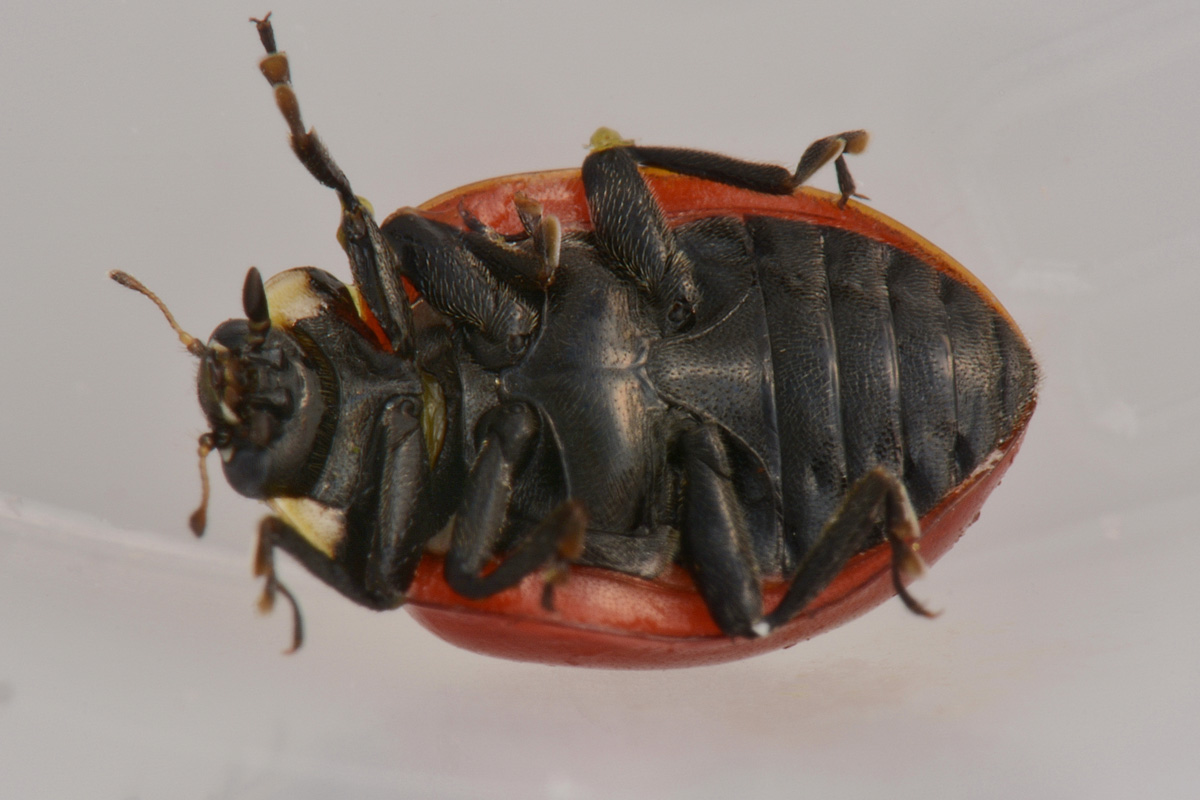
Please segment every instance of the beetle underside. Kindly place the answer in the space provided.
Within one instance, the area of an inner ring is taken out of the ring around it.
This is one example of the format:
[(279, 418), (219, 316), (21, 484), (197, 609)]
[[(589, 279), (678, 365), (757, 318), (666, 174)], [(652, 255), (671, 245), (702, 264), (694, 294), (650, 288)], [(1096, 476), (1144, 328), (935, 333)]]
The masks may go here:
[[(266, 18), (257, 25), (268, 56), (262, 63), (303, 165), (342, 199), (341, 240), (350, 259), (353, 288), (317, 269), (292, 270), (264, 285), (253, 270), (243, 295), (247, 320), (222, 324), (208, 344), (184, 341), (203, 362), (199, 395), (212, 429), (201, 441), (201, 455), (220, 448), (229, 483), (244, 494), (269, 501), (275, 513), (261, 524), (255, 571), (266, 579), (266, 601), (281, 591), (271, 553), (280, 546), (345, 596), (377, 610), (409, 603), (423, 623), (465, 646), (512, 657), (607, 666), (670, 666), (726, 660), (793, 643), (897, 593), (913, 612), (928, 614), (904, 586), (922, 568), (917, 548), (937, 556), (962, 531), (1013, 455), (1034, 402), (1036, 367), (1011, 318), (969, 273), (920, 237), (857, 204), (843, 154), (862, 151), (867, 134), (852, 130), (808, 147), (795, 172), (697, 151), (637, 146), (602, 128), (581, 170), (517, 176), (468, 187), (377, 223), (318, 139), (302, 123), (287, 64)], [(839, 197), (797, 188), (829, 160), (836, 163)]]

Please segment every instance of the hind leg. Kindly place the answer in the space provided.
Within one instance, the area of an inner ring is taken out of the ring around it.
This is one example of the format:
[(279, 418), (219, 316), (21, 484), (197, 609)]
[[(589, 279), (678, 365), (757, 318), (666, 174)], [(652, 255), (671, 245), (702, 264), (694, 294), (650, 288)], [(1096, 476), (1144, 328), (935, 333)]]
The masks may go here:
[(826, 525), (821, 535), (802, 561), (785, 597), (766, 618), (763, 633), (785, 624), (803, 610), (842, 570), (850, 559), (876, 541), (880, 527), (892, 549), (892, 579), (897, 593), (910, 610), (922, 616), (935, 616), (908, 593), (903, 581), (920, 575), (924, 568), (918, 553), (919, 524), (904, 487), (897, 477), (887, 470), (877, 467), (856, 482), (847, 493), (838, 510)]
[(830, 161), (834, 161), (841, 198), (839, 205), (844, 206), (852, 196), (860, 197), (845, 160), (845, 154), (857, 154), (864, 151), (869, 139), (868, 132), (861, 130), (847, 131), (817, 140), (806, 149), (793, 173), (775, 165), (745, 161), (709, 152), (680, 148), (638, 146), (631, 141), (622, 139), (613, 131), (601, 128), (592, 138), (593, 149), (619, 149), (629, 154), (637, 164), (661, 169), (768, 194), (790, 194), (798, 187), (807, 182), (815, 172)]

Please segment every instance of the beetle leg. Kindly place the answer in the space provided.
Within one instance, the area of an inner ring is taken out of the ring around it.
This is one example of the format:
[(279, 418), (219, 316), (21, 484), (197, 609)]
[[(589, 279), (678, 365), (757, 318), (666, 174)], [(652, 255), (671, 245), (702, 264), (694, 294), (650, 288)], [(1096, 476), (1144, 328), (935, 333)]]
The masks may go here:
[(684, 332), (694, 323), (699, 293), (692, 266), (685, 256), (677, 250), (674, 238), (660, 206), (642, 177), (629, 147), (619, 146), (594, 151), (583, 161), (582, 176), (590, 215), (598, 247), (647, 295), (660, 313), (659, 324), (666, 333)]
[(562, 503), (537, 525), (511, 553), (488, 574), (481, 574), (495, 556), (498, 543), (504, 530), (517, 472), (531, 451), (537, 436), (538, 428), (536, 413), (524, 403), (512, 403), (494, 409), (480, 422), (485, 431), (476, 458), (465, 483), (461, 504), (453, 524), (450, 548), (445, 561), (445, 579), (452, 589), (464, 597), (475, 599), (489, 596), (512, 586), (533, 571), (553, 560), (556, 554), (565, 557), (578, 556), (588, 519), (581, 503), (572, 499)]
[(762, 615), (762, 601), (758, 571), (746, 523), (731, 477), (732, 467), (718, 428), (712, 425), (701, 425), (684, 433), (680, 441), (687, 480), (683, 545), (683, 555), (714, 620), (726, 635), (752, 637), (756, 635), (755, 627)]
[(531, 240), (542, 267), (539, 277), (539, 284), (545, 286), (550, 283), (559, 263), (562, 234), (561, 224), (556, 216), (545, 214), (543, 206), (522, 192), (517, 192), (512, 200), (524, 228)]
[(790, 194), (809, 179), (820, 167), (833, 160), (836, 168), (842, 207), (852, 196), (868, 199), (858, 194), (844, 158), (845, 153), (857, 154), (864, 150), (869, 138), (867, 132), (860, 130), (844, 132), (818, 140), (806, 149), (794, 173), (775, 165), (745, 161), (714, 153), (683, 148), (653, 147), (640, 146), (611, 134), (601, 135), (602, 128), (592, 140), (600, 146), (612, 143), (629, 153), (640, 164), (768, 194)]
[(509, 239), (480, 221), (466, 207), (460, 207), (460, 214), (470, 230), (463, 235), (467, 246), (496, 278), (527, 295), (535, 295), (545, 290), (550, 284), (558, 265), (561, 246), (561, 227), (556, 216), (543, 214), (542, 205), (518, 192), (513, 200), (526, 233), (520, 238), (529, 240), (532, 251), (510, 244)]
[(503, 234), (481, 220), (460, 200), (458, 207), (459, 215), (469, 230), (484, 235), (497, 242), (510, 243), (524, 241), (538, 236), (538, 229), (543, 221), (544, 211), (542, 205), (519, 190), (513, 194), (513, 204), (524, 229), (521, 233), (508, 235)]
[(458, 206), (458, 214), (469, 231), (483, 236), (495, 242), (505, 244), (526, 240), (530, 237), (527, 231), (517, 234), (506, 236), (478, 218), (466, 205), (464, 201), (460, 199)]
[(260, 522), (254, 556), (253, 569), (254, 576), (264, 578), (264, 588), (259, 600), (259, 608), (261, 612), (266, 613), (272, 610), (277, 592), (283, 595), (290, 605), (293, 613), (293, 634), (291, 647), (285, 653), (295, 652), (303, 644), (303, 623), (298, 604), (293, 594), (277, 578), (274, 563), (274, 549), (287, 530), (296, 535), (286, 524), (276, 517), (268, 516)]
[(381, 606), (399, 606), (403, 601), (403, 592), (411, 582), (428, 538), (435, 532), (419, 521), (419, 501), (429, 481), (429, 466), (419, 412), (411, 398), (397, 398), (387, 404), (381, 417), (374, 444), (377, 467), (374, 473), (379, 494), (375, 501), (374, 526), (363, 579), (364, 589)]
[(274, 90), (277, 104), (289, 128), (293, 152), (314, 178), (338, 192), (343, 207), (339, 238), (349, 258), (355, 281), (367, 304), (387, 335), (394, 351), (409, 359), (413, 353), (413, 325), (410, 304), (401, 279), (395, 255), (382, 236), (369, 204), (354, 194), (347, 178), (313, 130), (304, 127), (295, 93), (290, 81), (290, 68), (286, 54), (276, 50), (274, 35), (268, 16), (254, 21), (268, 55), (260, 63), (260, 69)]
[(447, 225), (427, 219), (414, 212), (399, 212), (386, 221), (383, 232), (391, 246), (399, 256), (403, 272), (414, 284), (423, 298), (439, 311), (465, 326), (475, 355), (485, 367), (498, 368), (514, 363), (523, 353), (538, 322), (538, 314), (534, 306), (524, 300), (491, 273), (469, 245), (471, 241), (482, 248), (492, 246), (485, 236), (463, 232)]
[(856, 154), (863, 152), (867, 146), (869, 135), (865, 130), (856, 130), (841, 133), (818, 140), (808, 147), (802, 156), (793, 177), (793, 186), (799, 186), (808, 180), (818, 169), (829, 161), (834, 159), (840, 194), (839, 206), (843, 208), (852, 196), (869, 199), (856, 193), (856, 186), (850, 174), (844, 158), (845, 153)]
[(918, 553), (919, 523), (902, 482), (887, 469), (876, 467), (856, 482), (844, 497), (841, 504), (801, 563), (784, 598), (765, 620), (769, 630), (784, 624), (806, 607), (842, 570), (850, 559), (875, 541), (881, 525), (892, 550), (892, 580), (898, 595), (910, 610), (923, 616), (935, 616), (908, 593), (903, 581), (918, 576), (924, 569)]
[(369, 537), (343, 536), (328, 546), (320, 546), (316, 537), (304, 535), (295, 525), (303, 525), (309, 520), (304, 510), (290, 512), (292, 523), (275, 516), (265, 518), (260, 525), (255, 574), (267, 578), (262, 604), (268, 607), (276, 588), (296, 604), (275, 578), (272, 550), (279, 546), (317, 577), (357, 603), (376, 610), (399, 607), (431, 533), (417, 516), (421, 489), (429, 478), (423, 433), (412, 401), (402, 397), (386, 404), (368, 454), (368, 462), (374, 465), (372, 485), (378, 487), (379, 496), (369, 495), (364, 499), (365, 509), (352, 508), (339, 518), (366, 519)]

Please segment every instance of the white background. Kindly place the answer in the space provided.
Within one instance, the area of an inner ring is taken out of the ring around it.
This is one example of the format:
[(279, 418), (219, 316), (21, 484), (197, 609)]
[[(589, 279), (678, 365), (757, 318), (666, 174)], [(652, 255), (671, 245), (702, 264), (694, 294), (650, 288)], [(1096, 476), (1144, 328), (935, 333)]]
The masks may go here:
[(916, 3), (687, 3), (273, 4), (307, 121), (316, 125), (360, 193), (385, 212), (489, 175), (578, 165), (590, 132), (602, 123), (647, 143), (692, 146), (792, 165), (810, 140), (852, 127), (870, 128), (873, 146), (851, 168), (873, 205), (935, 241), (983, 278), (1021, 323), (1045, 369), (1041, 400), (1023, 451), (978, 523), (915, 591), (946, 613), (933, 624), (908, 616), (895, 603), (795, 649), (728, 666), (660, 673), (584, 671), (496, 661), (448, 647), (400, 613), (378, 615), (354, 607), (289, 563), (282, 568), (308, 614), (310, 644), (286, 659), (287, 615), (255, 616), (247, 545), (260, 509), (218, 484), (207, 540), (194, 543), (184, 523), (196, 500), (194, 365), (149, 303), (105, 280), (108, 269), (125, 268), (161, 294), (184, 325), (201, 337), (239, 310), (241, 277), (252, 263), (266, 274), (310, 263), (348, 275), (334, 236), (338, 203), (294, 162), (257, 61), (259, 44), (247, 17), (269, 9), (237, 3), (8, 3), (0, 13), (0, 592), (0, 798), (642, 797), (1195, 797), (1200, 786), (1198, 453), (1200, 248), (1197, 144), (1200, 13), (1191, 2)]

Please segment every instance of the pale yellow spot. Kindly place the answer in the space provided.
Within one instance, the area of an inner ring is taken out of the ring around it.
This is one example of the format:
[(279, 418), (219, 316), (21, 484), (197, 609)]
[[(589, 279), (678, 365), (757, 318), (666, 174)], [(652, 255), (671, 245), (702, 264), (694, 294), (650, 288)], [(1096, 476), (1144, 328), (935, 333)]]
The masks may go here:
[(356, 310), (358, 316), (362, 319), (366, 319), (365, 315), (367, 310), (366, 303), (357, 285), (351, 285), (347, 287)]
[(300, 320), (318, 316), (324, 310), (324, 302), (311, 288), (310, 279), (306, 270), (297, 268), (278, 273), (266, 282), (265, 288), (272, 326), (289, 328)]
[(633, 140), (625, 139), (616, 131), (607, 127), (600, 127), (593, 134), (589, 142), (589, 149), (594, 152), (600, 151), (616, 147), (629, 146), (634, 144)]
[(440, 385), (432, 376), (422, 373), (422, 426), (431, 468), (435, 465), (444, 441), (447, 424), (444, 394)]
[(341, 510), (329, 507), (309, 498), (276, 497), (266, 501), (273, 511), (318, 550), (330, 559), (334, 559), (339, 546), (346, 536), (345, 512)]

